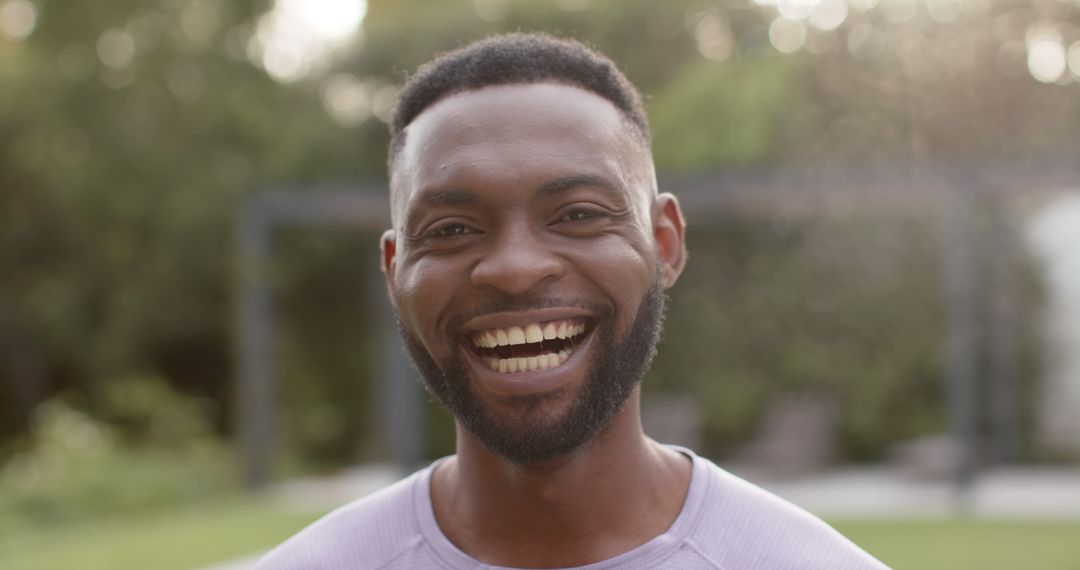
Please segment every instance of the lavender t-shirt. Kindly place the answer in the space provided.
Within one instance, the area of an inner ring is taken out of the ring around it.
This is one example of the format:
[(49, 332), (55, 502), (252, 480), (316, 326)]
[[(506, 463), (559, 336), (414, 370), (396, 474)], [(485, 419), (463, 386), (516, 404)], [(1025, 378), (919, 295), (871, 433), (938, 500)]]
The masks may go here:
[[(583, 570), (619, 569), (806, 570), (878, 570), (887, 568), (819, 519), (797, 507), (719, 468), (713, 463), (682, 448), (674, 448), (692, 458), (693, 467), (689, 491), (680, 514), (666, 532), (632, 550), (607, 560), (579, 567)], [(447, 539), (436, 522), (430, 498), (430, 478), (437, 463), (379, 492), (345, 506), (320, 519), (266, 555), (256, 566), (257, 570), (352, 570), (503, 569), (472, 559)]]

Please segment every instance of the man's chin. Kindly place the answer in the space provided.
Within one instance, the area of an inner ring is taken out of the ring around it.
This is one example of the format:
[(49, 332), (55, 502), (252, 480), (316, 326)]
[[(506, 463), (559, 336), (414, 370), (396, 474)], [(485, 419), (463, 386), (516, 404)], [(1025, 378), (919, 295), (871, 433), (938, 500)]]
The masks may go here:
[(503, 412), (489, 413), (479, 424), (470, 426), (466, 418), (456, 418), (466, 432), (490, 452), (516, 464), (526, 464), (547, 462), (568, 454), (586, 442), (592, 434), (583, 434), (578, 437), (568, 437), (567, 422), (571, 419), (567, 409), (560, 412), (546, 409), (542, 411)]
[(587, 350), (578, 350), (578, 361), (569, 361), (558, 369), (546, 370), (544, 374), (499, 374), (480, 364), (468, 363), (467, 394), (455, 399), (461, 404), (450, 410), (459, 424), (477, 441), (491, 452), (515, 464), (525, 464), (547, 462), (571, 452), (589, 439), (596, 430), (581, 420), (593, 415), (582, 411), (587, 406), (590, 377), (596, 374), (591, 368)]

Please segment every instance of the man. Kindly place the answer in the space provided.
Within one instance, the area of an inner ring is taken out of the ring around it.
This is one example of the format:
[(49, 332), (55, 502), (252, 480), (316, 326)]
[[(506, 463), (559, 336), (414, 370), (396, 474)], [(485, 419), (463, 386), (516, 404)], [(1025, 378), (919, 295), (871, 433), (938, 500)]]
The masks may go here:
[(638, 93), (609, 60), (577, 43), (539, 35), (516, 34), (487, 39), (441, 57), (421, 68), (403, 89), (392, 121), (389, 163), (393, 228), (382, 236), (382, 265), (405, 343), (430, 392), (456, 417), (457, 453), (387, 489), (335, 511), (274, 550), (259, 564), (262, 569), (606, 568), (749, 569), (869, 569), (885, 567), (813, 516), (727, 473), (688, 450), (658, 444), (642, 433), (639, 385), (655, 353), (665, 306), (665, 290), (674, 284), (685, 264), (684, 222), (676, 197), (657, 192), (647, 122)]

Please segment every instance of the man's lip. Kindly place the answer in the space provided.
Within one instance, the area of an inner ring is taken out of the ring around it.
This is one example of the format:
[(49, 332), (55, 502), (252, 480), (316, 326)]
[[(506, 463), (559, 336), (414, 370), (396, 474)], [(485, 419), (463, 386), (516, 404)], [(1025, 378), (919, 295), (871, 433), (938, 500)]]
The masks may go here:
[(510, 312), (493, 313), (473, 318), (463, 324), (460, 328), (460, 332), (467, 334), (486, 330), (516, 326), (523, 327), (531, 324), (564, 319), (583, 318), (591, 319), (596, 315), (587, 309), (567, 307), (568, 308), (552, 308)]

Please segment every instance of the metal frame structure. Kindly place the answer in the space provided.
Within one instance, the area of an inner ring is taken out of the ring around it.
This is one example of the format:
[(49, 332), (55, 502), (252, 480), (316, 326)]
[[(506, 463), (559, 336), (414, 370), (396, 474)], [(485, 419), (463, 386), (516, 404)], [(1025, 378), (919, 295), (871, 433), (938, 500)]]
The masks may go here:
[[(942, 369), (944, 396), (948, 404), (951, 428), (960, 448), (953, 480), (961, 503), (976, 475), (979, 328), (976, 313), (975, 249), (983, 240), (1001, 245), (1009, 240), (1004, 213), (1006, 198), (1080, 186), (1080, 163), (1067, 156), (971, 164), (912, 164), (897, 168), (820, 169), (716, 172), (666, 181), (661, 186), (679, 196), (690, 223), (705, 223), (729, 211), (805, 217), (839, 209), (864, 211), (880, 216), (893, 216), (900, 212), (937, 212), (941, 220), (942, 252), (942, 294), (947, 307)], [(239, 414), (238, 431), (246, 483), (253, 488), (268, 483), (274, 446), (273, 399), (277, 381), (273, 361), (273, 310), (266, 274), (274, 228), (286, 225), (345, 225), (378, 230), (389, 226), (388, 202), (384, 188), (339, 188), (316, 191), (277, 191), (258, 194), (248, 201), (237, 221), (238, 277), (237, 333)], [(395, 462), (409, 469), (421, 460), (423, 415), (421, 390), (404, 358), (380, 281), (371, 304), (379, 307), (385, 323), (378, 374), (382, 428), (388, 438)], [(992, 278), (990, 389), (995, 421), (995, 445), (1003, 459), (1015, 458), (1020, 445), (1015, 400), (1017, 389), (1016, 341), (1011, 331), (1014, 306), (1013, 264), (1005, 247), (993, 263)], [(997, 200), (996, 224), (986, 237), (973, 221), (972, 202), (980, 194)]]
[[(319, 226), (334, 225), (376, 230), (388, 227), (389, 214), (385, 189), (351, 189), (325, 189), (318, 192), (276, 191), (262, 193), (249, 200), (237, 221), (236, 234), (238, 285), (236, 346), (239, 369), (237, 389), (238, 414), (236, 426), (242, 460), (243, 479), (249, 488), (259, 488), (270, 481), (275, 446), (274, 397), (278, 382), (274, 357), (274, 311), (267, 273), (274, 230), (286, 226)], [(404, 467), (415, 467), (422, 458), (423, 409), (421, 391), (405, 358), (397, 337), (392, 313), (378, 272), (373, 271), (374, 284), (369, 302), (381, 320), (380, 349), (381, 361), (375, 363), (374, 377), (379, 378), (378, 393), (381, 429), (386, 436), (393, 462)]]

